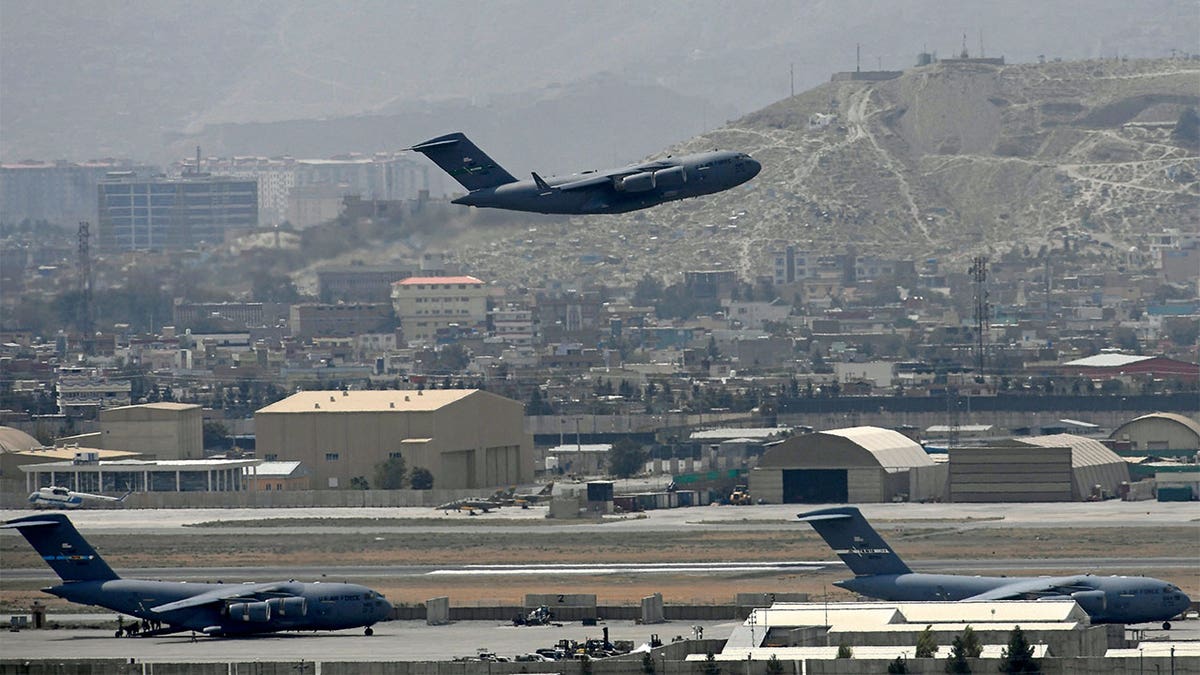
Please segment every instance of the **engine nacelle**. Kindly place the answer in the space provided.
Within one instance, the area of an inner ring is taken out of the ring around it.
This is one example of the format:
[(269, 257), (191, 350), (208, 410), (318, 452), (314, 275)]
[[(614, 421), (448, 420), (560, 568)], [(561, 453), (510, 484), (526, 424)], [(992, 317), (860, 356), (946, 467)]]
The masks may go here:
[(266, 622), (270, 621), (271, 615), (271, 606), (268, 602), (264, 602), (237, 603), (233, 603), (228, 606), (228, 612), (231, 619), (247, 622)]
[(681, 187), (687, 180), (686, 173), (682, 165), (657, 171), (653, 175), (656, 185), (663, 188), (668, 188)]
[(1105, 592), (1100, 590), (1089, 590), (1087, 591), (1080, 591), (1072, 593), (1070, 597), (1083, 609), (1090, 614), (1098, 613), (1106, 609), (1107, 598)]
[(642, 172), (627, 176), (620, 180), (617, 186), (618, 191), (631, 192), (640, 192), (652, 190), (656, 187), (655, 178), (655, 174), (650, 172)]
[(289, 597), (287, 598), (273, 598), (267, 601), (275, 615), (282, 617), (302, 617), (306, 615), (307, 611), (307, 606), (306, 599), (302, 597)]

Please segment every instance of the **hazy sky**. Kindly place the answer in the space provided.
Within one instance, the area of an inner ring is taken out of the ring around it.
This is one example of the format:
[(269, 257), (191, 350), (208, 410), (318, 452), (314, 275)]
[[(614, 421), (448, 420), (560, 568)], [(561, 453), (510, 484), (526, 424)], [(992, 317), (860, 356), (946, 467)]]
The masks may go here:
[[(749, 1), (684, 0), (591, 2), (555, 0), (325, 2), (282, 0), (211, 2), (136, 0), (30, 2), (26, 0), (0, 0), (0, 159), (112, 156), (157, 158), (170, 137), (216, 123), (291, 120), (411, 109), (425, 101), (461, 98), (466, 105), (489, 106), (497, 95), (516, 94), (526, 98), (553, 96), (558, 89), (604, 72), (625, 82), (659, 86), (741, 115), (788, 95), (792, 68), (798, 92), (828, 79), (831, 71), (854, 68), (855, 45), (860, 42), (864, 69), (909, 67), (923, 48), (951, 56), (959, 50), (965, 33), (969, 51), (1005, 56), (1011, 61), (1032, 61), (1040, 55), (1070, 59), (1119, 55), (1161, 57), (1175, 49), (1197, 51), (1200, 11), (1195, 0), (1004, 0), (917, 0), (878, 2), (865, 0)], [(637, 122), (639, 111), (632, 101), (627, 119), (611, 120), (614, 133)]]

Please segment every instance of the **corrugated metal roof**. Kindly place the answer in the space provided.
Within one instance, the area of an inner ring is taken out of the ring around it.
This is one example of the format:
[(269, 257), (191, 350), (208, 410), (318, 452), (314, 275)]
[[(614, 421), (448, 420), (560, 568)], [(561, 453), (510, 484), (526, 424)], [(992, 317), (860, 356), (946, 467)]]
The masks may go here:
[(1150, 356), (1114, 353), (1104, 353), (1078, 359), (1064, 363), (1063, 366), (1080, 367), (1094, 367), (1098, 368), (1109, 367), (1119, 367), (1155, 358)]
[[(913, 602), (893, 602), (889, 601), (834, 603), (776, 603), (769, 608), (756, 610), (756, 625), (809, 625), (807, 621), (818, 620), (817, 625), (830, 625), (841, 622), (838, 616), (844, 614), (849, 622), (859, 623), (869, 618), (889, 624), (969, 623), (973, 625), (989, 622), (1073, 622), (1086, 619), (1087, 615), (1073, 600), (1051, 601), (1004, 601), (967, 602), (945, 601)], [(829, 619), (825, 621), (826, 611)]]
[(470, 276), (448, 276), (446, 277), (411, 277), (394, 283), (401, 286), (411, 286), (421, 284), (482, 284), (483, 280)]
[(1126, 461), (1097, 440), (1071, 434), (1053, 434), (1015, 439), (1018, 443), (1041, 447), (1070, 447), (1072, 452), (1072, 468), (1110, 464), (1122, 464)]
[(1176, 422), (1184, 426), (1200, 437), (1200, 423), (1184, 415), (1166, 412), (1156, 412), (1138, 417), (1123, 424), (1114, 431), (1110, 438), (1118, 438), (1117, 433), (1127, 426), (1140, 421), (1159, 419), (1163, 419)]
[(919, 444), (902, 434), (893, 430), (869, 426), (856, 427), (823, 431), (818, 434), (837, 436), (850, 440), (871, 453), (883, 468), (906, 468), (917, 466), (934, 465), (933, 461)]
[(149, 409), (158, 410), (177, 411), (195, 409), (200, 409), (202, 406), (195, 404), (191, 404), (172, 402), (157, 402), (155, 403), (149, 403), (115, 407), (106, 409), (108, 411), (135, 409)]
[(265, 461), (255, 467), (254, 471), (254, 475), (261, 477), (266, 476), (290, 476), (300, 467), (301, 461)]
[(334, 413), (357, 412), (430, 412), (459, 401), (480, 391), (475, 389), (441, 389), (437, 390), (426, 390), (310, 391), (301, 392), (258, 410), (256, 414), (330, 412)]
[[(748, 649), (725, 649), (721, 652), (713, 655), (715, 660), (729, 662), (737, 662), (769, 660), (773, 656), (781, 661), (826, 660), (833, 660), (837, 658), (838, 646), (813, 646), (809, 647), (760, 647)], [(853, 658), (878, 660), (893, 659), (902, 655), (907, 659), (914, 659), (916, 647), (912, 645), (878, 646), (853, 645)], [(1007, 648), (1006, 644), (982, 644), (981, 658), (989, 659), (1000, 658)], [(1044, 658), (1048, 652), (1048, 644), (1032, 644), (1034, 658)], [(951, 654), (952, 645), (940, 645), (934, 654), (934, 658), (945, 659)], [(706, 654), (691, 654), (686, 657), (687, 661), (699, 662), (708, 659)], [(977, 626), (972, 626), (976, 630), (980, 630)], [(1110, 656), (1115, 650), (1109, 650)], [(1132, 650), (1135, 656), (1138, 650)]]
[(773, 427), (771, 428), (727, 428), (706, 430), (693, 432), (689, 437), (690, 440), (725, 440), (745, 438), (751, 438), (761, 440), (780, 436), (791, 431), (790, 427)]
[(40, 447), (42, 444), (30, 435), (18, 429), (12, 427), (0, 426), (0, 451), (22, 451)]

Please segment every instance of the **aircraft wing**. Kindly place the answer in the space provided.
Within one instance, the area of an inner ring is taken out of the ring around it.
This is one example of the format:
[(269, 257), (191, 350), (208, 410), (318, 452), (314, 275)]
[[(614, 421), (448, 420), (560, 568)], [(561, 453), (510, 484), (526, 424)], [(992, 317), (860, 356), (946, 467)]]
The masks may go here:
[(1046, 577), (1042, 578), (1032, 578), (1018, 579), (1010, 583), (976, 595), (964, 598), (964, 601), (984, 601), (1010, 599), (1020, 599), (1030, 595), (1067, 595), (1082, 590), (1090, 590), (1090, 587), (1085, 587), (1077, 584), (1080, 577)]
[(226, 600), (268, 592), (275, 591), (285, 586), (288, 582), (267, 582), (254, 584), (232, 584), (187, 598), (150, 608), (153, 612), (162, 613), (205, 605)]
[(664, 160), (657, 160), (636, 165), (595, 173), (581, 179), (553, 186), (554, 189), (567, 191), (597, 186), (612, 183), (620, 178), (631, 175), (676, 166), (672, 163)]

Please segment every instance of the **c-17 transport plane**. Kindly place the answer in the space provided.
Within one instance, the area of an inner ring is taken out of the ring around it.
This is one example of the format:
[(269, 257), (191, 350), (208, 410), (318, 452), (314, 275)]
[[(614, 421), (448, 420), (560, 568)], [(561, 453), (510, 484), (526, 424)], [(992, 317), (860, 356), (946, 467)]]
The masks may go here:
[(366, 636), (373, 633), (372, 625), (390, 619), (392, 607), (381, 594), (356, 584), (288, 581), (238, 584), (171, 582), (120, 578), (83, 538), (65, 514), (42, 514), (7, 521), (1, 528), (16, 528), (64, 582), (42, 590), (69, 601), (108, 608), (165, 627), (141, 633), (154, 636), (193, 630), (211, 636), (231, 636), (284, 631), (335, 630), (364, 627)]
[(470, 192), (452, 201), (457, 204), (550, 214), (589, 214), (622, 213), (650, 207), (666, 202), (720, 192), (744, 183), (760, 173), (761, 164), (743, 152), (716, 151), (665, 158), (612, 169), (544, 178), (533, 172), (531, 180), (518, 180), (483, 152), (460, 131), (426, 141), (409, 148), (427, 156)]
[(1170, 629), (1169, 620), (1188, 609), (1190, 600), (1177, 586), (1157, 579), (1141, 577), (1079, 575), (1052, 577), (994, 577), (914, 573), (871, 526), (856, 507), (836, 507), (799, 514), (799, 519), (810, 524), (856, 576), (834, 584), (864, 596), (893, 601), (953, 600), (974, 601), (1027, 599), (1072, 599), (1090, 616), (1092, 623), (1119, 623), (1126, 624), (1163, 621), (1163, 629)]

